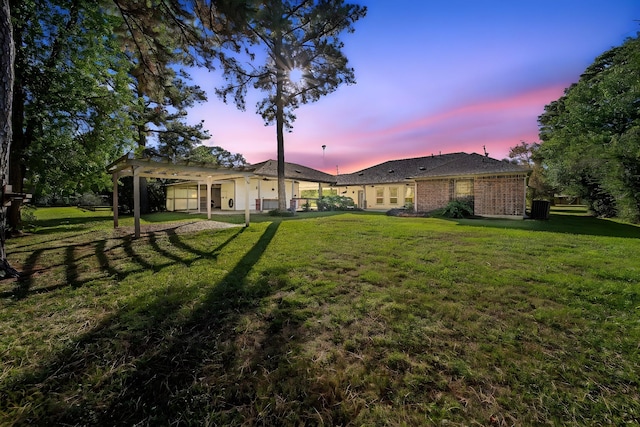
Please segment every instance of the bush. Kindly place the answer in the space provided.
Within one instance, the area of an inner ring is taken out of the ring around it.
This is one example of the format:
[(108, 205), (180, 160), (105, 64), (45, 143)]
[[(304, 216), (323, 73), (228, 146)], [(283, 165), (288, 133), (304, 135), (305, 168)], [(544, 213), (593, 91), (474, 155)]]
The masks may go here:
[(473, 200), (468, 198), (464, 199), (458, 199), (450, 201), (444, 209), (443, 209), (441, 214), (446, 217), (453, 218), (463, 218), (473, 216), (474, 211)]
[(36, 208), (32, 205), (27, 204), (21, 206), (20, 210), (21, 220), (21, 228), (28, 230), (35, 230), (36, 226), (35, 224), (37, 220), (35, 213)]
[(92, 193), (83, 193), (78, 200), (78, 206), (99, 206), (103, 205), (108, 204), (104, 199), (104, 198), (99, 195)]
[(355, 209), (355, 204), (352, 198), (344, 196), (336, 195), (331, 195), (329, 196), (325, 196), (318, 200), (317, 205), (318, 207), (318, 211), (337, 211), (350, 210)]
[[(145, 207), (142, 188), (144, 184), (141, 181), (141, 213), (145, 213), (162, 212), (166, 210), (166, 193), (165, 189), (167, 180), (150, 178), (146, 180), (147, 202)], [(133, 177), (126, 176), (120, 179), (121, 183), (118, 189), (119, 211), (124, 214), (132, 212), (134, 204), (133, 197)]]
[(294, 216), (294, 212), (287, 210), (282, 211), (278, 209), (275, 209), (268, 212), (269, 217), (270, 216), (283, 217), (292, 217)]

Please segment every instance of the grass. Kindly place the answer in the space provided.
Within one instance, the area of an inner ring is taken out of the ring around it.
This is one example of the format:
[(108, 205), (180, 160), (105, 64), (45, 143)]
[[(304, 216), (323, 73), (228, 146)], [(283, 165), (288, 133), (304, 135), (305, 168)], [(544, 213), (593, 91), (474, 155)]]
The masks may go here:
[[(40, 209), (35, 233), (8, 242), (9, 260), (26, 275), (20, 282), (0, 281), (0, 425), (431, 425), (619, 425), (640, 423), (640, 234), (637, 226), (587, 217), (578, 212), (554, 212), (549, 221), (455, 220), (389, 217), (362, 213), (301, 215), (288, 219), (252, 215), (252, 226), (179, 235), (171, 231), (152, 233), (140, 239), (114, 234), (104, 213)], [(143, 218), (143, 222), (194, 220), (195, 216), (162, 214)], [(244, 222), (242, 216), (216, 219)]]

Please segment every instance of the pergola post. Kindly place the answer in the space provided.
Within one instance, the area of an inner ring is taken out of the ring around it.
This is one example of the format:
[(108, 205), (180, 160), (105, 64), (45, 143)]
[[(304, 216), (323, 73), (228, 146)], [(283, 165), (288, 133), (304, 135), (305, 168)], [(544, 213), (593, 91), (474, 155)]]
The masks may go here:
[(249, 210), (250, 202), (250, 178), (249, 176), (245, 176), (245, 226), (248, 227), (250, 223), (250, 208)]
[(212, 213), (211, 204), (211, 197), (212, 177), (208, 176), (206, 181), (207, 189), (207, 219), (210, 220), (211, 218)]
[(135, 238), (139, 238), (141, 233), (140, 232), (140, 182), (139, 167), (133, 167), (133, 176), (134, 210), (134, 222)]
[(201, 213), (201, 187), (200, 182), (197, 182), (197, 204), (198, 208), (197, 212), (200, 213)]
[(119, 204), (118, 197), (118, 178), (119, 172), (112, 173), (113, 185), (113, 195), (112, 199), (113, 201), (112, 208), (113, 214), (114, 228), (118, 228), (118, 208)]

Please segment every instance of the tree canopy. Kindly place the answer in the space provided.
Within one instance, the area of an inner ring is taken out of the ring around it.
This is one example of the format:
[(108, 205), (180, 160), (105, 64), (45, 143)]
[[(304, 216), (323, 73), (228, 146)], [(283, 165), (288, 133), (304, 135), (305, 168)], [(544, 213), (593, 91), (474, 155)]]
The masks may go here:
[(547, 181), (544, 168), (542, 162), (543, 160), (540, 154), (541, 145), (536, 142), (529, 143), (522, 140), (518, 145), (511, 147), (508, 156), (510, 160), (514, 163), (532, 168), (528, 181), (527, 199), (531, 200), (542, 199), (549, 199), (553, 197), (554, 189)]
[[(286, 210), (286, 197), (284, 181), (284, 129), (291, 129), (295, 119), (294, 110), (302, 104), (313, 102), (334, 91), (343, 83), (350, 84), (355, 83), (354, 70), (348, 66), (347, 58), (342, 51), (343, 45), (338, 36), (343, 32), (354, 32), (353, 24), (366, 14), (366, 7), (346, 3), (342, 0), (278, 0), (258, 2), (257, 11), (248, 22), (247, 36), (251, 44), (248, 49), (248, 61), (244, 62), (238, 58), (226, 58), (224, 63), (227, 84), (216, 91), (225, 102), (231, 97), (239, 109), (245, 109), (245, 97), (249, 86), (262, 91), (267, 95), (255, 106), (267, 125), (276, 124), (278, 172), (278, 190), (279, 210)], [(251, 50), (257, 47), (263, 50), (257, 54)], [(291, 77), (292, 73), (299, 75), (297, 79)]]
[(12, 2), (16, 47), (16, 81), (14, 87), (14, 103), (11, 178), (13, 186), (20, 192), (25, 176), (38, 194), (74, 191), (81, 192), (102, 187), (110, 183), (102, 172), (105, 164), (130, 146), (132, 140), (130, 131), (130, 114), (134, 100), (130, 90), (127, 72), (129, 64), (112, 35), (117, 18), (103, 13), (103, 9), (96, 2), (84, 1), (65, 2), (24, 0)]
[[(214, 62), (223, 58), (222, 47), (237, 49), (237, 26), (248, 11), (247, 2), (154, 0), (143, 2), (136, 0), (9, 0), (17, 49), (13, 107), (13, 138), (11, 148), (11, 181), (16, 191), (21, 191), (25, 181), (35, 195), (57, 198), (87, 191), (99, 191), (111, 186), (111, 181), (104, 172), (104, 166), (124, 152), (136, 147), (145, 147), (149, 136), (162, 145), (195, 144), (208, 137), (201, 124), (188, 125), (185, 118), (187, 108), (207, 99), (204, 91), (191, 83), (185, 67), (200, 65), (212, 67)], [(11, 222), (15, 225), (19, 218), (19, 211), (12, 205)]]
[(540, 137), (543, 142), (540, 153), (543, 157), (548, 177), (568, 194), (583, 197), (595, 213), (601, 216), (620, 216), (636, 221), (640, 220), (640, 38), (628, 38), (623, 44), (600, 55), (585, 71), (578, 82), (567, 89), (562, 97), (545, 107), (545, 112), (539, 117)]
[[(103, 170), (105, 166), (135, 144), (144, 145), (147, 133), (155, 131), (173, 135), (175, 142), (183, 143), (196, 140), (203, 135), (201, 125), (191, 126), (184, 123), (185, 108), (204, 99), (204, 92), (195, 86), (189, 86), (184, 66), (203, 65), (211, 68), (215, 60), (224, 61), (223, 46), (234, 51), (239, 49), (237, 39), (245, 29), (250, 1), (204, 0), (72, 0), (2, 0), (0, 18), (0, 42), (2, 46), (0, 85), (2, 92), (0, 98), (0, 189), (11, 183), (15, 192), (21, 192), (26, 180), (36, 193), (64, 193), (100, 189), (111, 184)], [(0, 212), (0, 234), (9, 215), (17, 225), (20, 207), (14, 203), (9, 214), (4, 205)], [(5, 272), (10, 272), (4, 252), (4, 240), (0, 240), (0, 256)]]

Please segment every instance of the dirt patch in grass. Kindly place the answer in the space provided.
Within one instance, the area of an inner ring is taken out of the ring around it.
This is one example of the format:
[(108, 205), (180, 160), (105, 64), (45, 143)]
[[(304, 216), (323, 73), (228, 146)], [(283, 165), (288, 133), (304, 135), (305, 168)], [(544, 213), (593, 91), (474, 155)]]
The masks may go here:
[[(182, 234), (198, 232), (208, 230), (234, 228), (241, 227), (242, 225), (216, 221), (193, 221), (191, 222), (169, 223), (145, 224), (141, 225), (141, 237), (148, 235), (151, 233), (167, 232), (171, 232), (175, 234)], [(128, 226), (120, 227), (114, 230), (114, 235), (120, 237), (133, 234), (134, 232), (134, 227)]]

